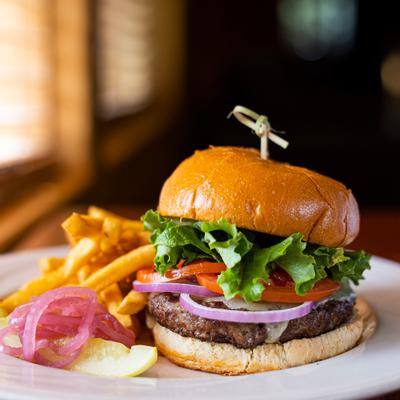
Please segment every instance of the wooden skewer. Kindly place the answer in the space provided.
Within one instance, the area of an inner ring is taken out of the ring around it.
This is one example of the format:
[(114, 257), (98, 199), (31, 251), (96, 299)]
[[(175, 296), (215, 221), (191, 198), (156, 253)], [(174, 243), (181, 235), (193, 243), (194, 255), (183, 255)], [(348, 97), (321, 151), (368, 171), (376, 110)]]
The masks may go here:
[(269, 158), (268, 140), (270, 140), (281, 147), (286, 149), (290, 143), (283, 139), (274, 133), (272, 128), (269, 123), (267, 116), (258, 114), (255, 112), (243, 106), (237, 105), (228, 116), (228, 118), (233, 114), (237, 120), (248, 127), (252, 129), (255, 134), (260, 137), (260, 154), (261, 158), (265, 160)]

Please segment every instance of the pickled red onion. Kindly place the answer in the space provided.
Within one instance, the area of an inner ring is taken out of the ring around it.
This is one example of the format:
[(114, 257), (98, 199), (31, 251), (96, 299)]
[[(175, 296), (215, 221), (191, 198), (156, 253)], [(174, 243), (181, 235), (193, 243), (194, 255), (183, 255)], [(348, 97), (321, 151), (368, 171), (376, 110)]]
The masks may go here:
[[(30, 302), (15, 309), (9, 318), (9, 326), (0, 330), (0, 352), (6, 354), (41, 364), (61, 368), (67, 366), (78, 357), (88, 339), (92, 337), (98, 337), (119, 342), (129, 347), (134, 344), (135, 337), (133, 332), (125, 328), (97, 302), (97, 294), (90, 289), (78, 287), (64, 287), (49, 291)], [(4, 339), (11, 334), (17, 335), (21, 341), (22, 347), (12, 347), (6, 344)], [(55, 356), (49, 358), (39, 351), (48, 348)]]

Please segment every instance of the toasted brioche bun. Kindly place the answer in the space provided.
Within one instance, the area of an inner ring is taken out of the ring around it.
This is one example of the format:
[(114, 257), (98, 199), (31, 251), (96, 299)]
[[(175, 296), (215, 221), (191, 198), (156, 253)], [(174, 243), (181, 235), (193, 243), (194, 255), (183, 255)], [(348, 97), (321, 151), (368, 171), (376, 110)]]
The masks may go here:
[(284, 237), (296, 232), (302, 232), (306, 241), (330, 247), (345, 246), (354, 240), (359, 230), (359, 212), (356, 200), (349, 189), (337, 181), (304, 168), (274, 161), (261, 159), (258, 151), (254, 149), (234, 147), (212, 147), (206, 150), (197, 151), (190, 157), (182, 162), (164, 184), (159, 200), (158, 211), (165, 216), (208, 221), (213, 221), (223, 218), (239, 227)]
[(299, 339), (292, 340), (283, 344), (264, 344), (252, 349), (240, 349), (228, 344), (203, 342), (197, 339), (181, 336), (155, 322), (151, 316), (147, 314), (147, 325), (152, 330), (157, 348), (165, 356), (174, 363), (187, 368), (227, 375), (235, 375), (268, 371), (294, 367), (326, 359), (342, 353), (352, 348), (360, 342), (365, 340), (372, 335), (376, 327), (376, 319), (371, 309), (366, 302), (358, 299), (354, 314), (351, 320), (347, 323), (334, 330), (313, 338)]

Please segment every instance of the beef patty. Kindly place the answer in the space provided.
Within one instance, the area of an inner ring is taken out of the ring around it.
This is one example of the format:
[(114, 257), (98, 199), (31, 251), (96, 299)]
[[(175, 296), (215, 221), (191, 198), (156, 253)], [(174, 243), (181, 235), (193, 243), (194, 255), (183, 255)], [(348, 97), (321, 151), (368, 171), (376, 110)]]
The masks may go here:
[[(148, 308), (155, 320), (161, 325), (182, 336), (195, 338), (205, 342), (228, 343), (240, 348), (253, 348), (266, 342), (269, 336), (268, 324), (256, 324), (227, 322), (207, 319), (191, 314), (180, 306), (178, 296), (171, 293), (156, 293), (149, 296)], [(342, 300), (332, 299), (320, 304), (306, 316), (289, 321), (286, 328), (281, 335), (278, 342), (283, 343), (293, 339), (309, 338), (314, 337), (334, 329), (349, 320), (353, 312), (355, 298), (350, 297)], [(224, 307), (223, 303), (206, 303), (209, 307)]]

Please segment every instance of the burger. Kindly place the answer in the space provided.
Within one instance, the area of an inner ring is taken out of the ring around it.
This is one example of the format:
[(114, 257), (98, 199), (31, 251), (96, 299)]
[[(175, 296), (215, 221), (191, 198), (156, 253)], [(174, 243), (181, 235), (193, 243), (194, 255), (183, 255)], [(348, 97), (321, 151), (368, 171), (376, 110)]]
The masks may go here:
[(326, 359), (349, 350), (373, 331), (370, 307), (355, 296), (352, 286), (357, 285), (370, 265), (370, 256), (363, 251), (352, 251), (344, 249), (357, 237), (359, 229), (359, 209), (352, 192), (339, 182), (310, 170), (271, 160), (261, 159), (258, 150), (238, 147), (211, 147), (196, 153), (181, 163), (166, 181), (161, 191), (157, 211), (149, 210), (143, 217), (145, 228), (151, 232), (151, 240), (156, 250), (154, 267), (138, 271), (134, 285), (135, 290), (150, 292), (146, 321), (160, 352), (173, 362), (183, 367), (222, 374), (233, 375), (287, 368)]

